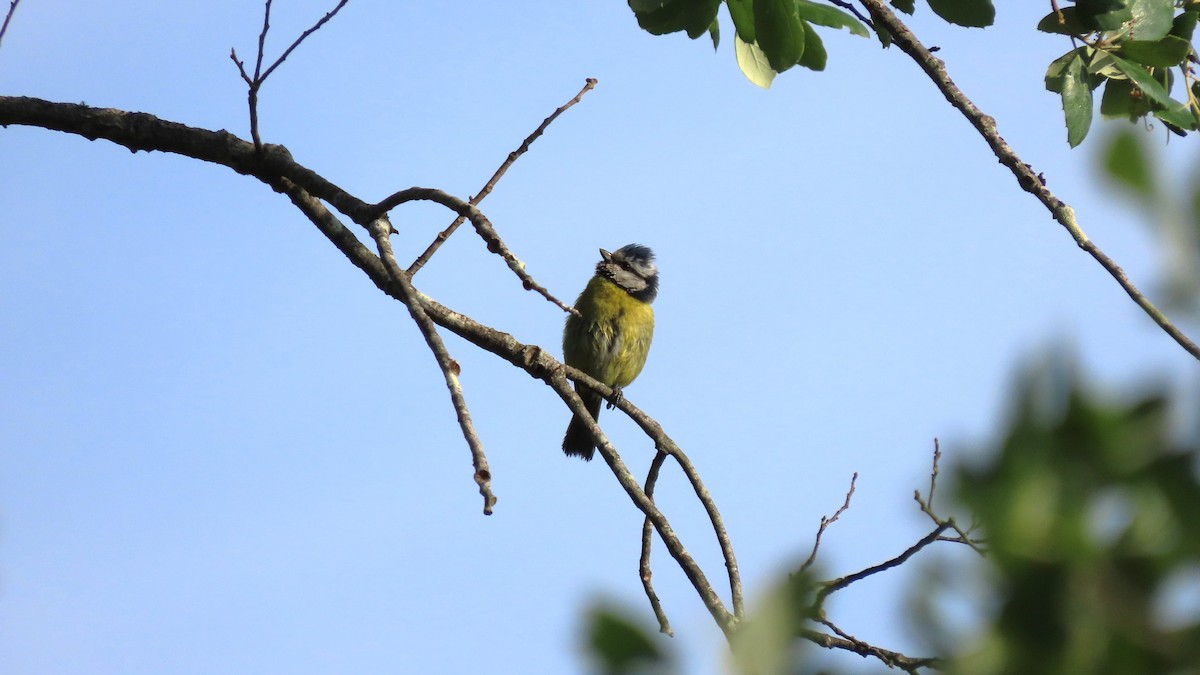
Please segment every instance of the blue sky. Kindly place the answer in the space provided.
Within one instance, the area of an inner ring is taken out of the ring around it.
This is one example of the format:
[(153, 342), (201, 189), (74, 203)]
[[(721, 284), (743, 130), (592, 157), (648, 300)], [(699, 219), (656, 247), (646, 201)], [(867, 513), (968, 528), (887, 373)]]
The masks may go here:
[[(578, 635), (584, 608), (602, 597), (653, 623), (636, 574), (641, 518), (602, 464), (568, 461), (558, 449), (569, 415), (550, 390), (493, 357), (447, 336), (495, 478), (496, 514), (485, 518), (440, 373), (403, 307), (385, 298), (282, 197), (229, 169), (13, 125), (0, 131), (0, 534), (0, 664), (10, 673), (333, 673), (586, 672)], [(260, 104), (262, 138), (369, 201), (416, 184), (468, 197), (539, 122), (594, 76), (600, 83), (521, 158), (482, 208), (538, 281), (566, 300), (584, 287), (599, 249), (639, 241), (657, 250), (662, 278), (655, 342), (646, 369), (626, 395), (660, 421), (694, 460), (727, 519), (751, 601), (808, 552), (819, 518), (840, 504), (853, 471), (860, 475), (852, 509), (826, 534), (819, 565), (832, 577), (895, 556), (929, 529), (910, 496), (925, 485), (935, 435), (950, 461), (968, 456), (997, 430), (1013, 369), (1051, 343), (1072, 344), (1099, 385), (1118, 393), (1149, 378), (1186, 378), (1196, 363), (1158, 330), (1015, 182), (905, 55), (846, 33), (823, 33), (831, 57), (826, 73), (787, 72), (766, 92), (741, 77), (728, 44), (642, 34), (625, 3), (392, 3), (354, 0), (265, 83)], [(137, 111), (248, 137), (244, 86), (227, 54), (251, 59), (262, 19), (258, 2), (24, 1), (0, 49), (0, 92)], [(992, 30), (951, 29), (923, 9), (911, 23), (1015, 148), (1077, 212), (1085, 231), (1151, 293), (1160, 261), (1148, 229), (1099, 182), (1092, 167), (1098, 137), (1070, 152), (1056, 97), (1042, 89), (1044, 67), (1070, 45), (1032, 30), (1040, 10), (1005, 6)], [(419, 289), (460, 312), (558, 352), (563, 314), (521, 286), (466, 228), (414, 280)], [(893, 573), (858, 584), (831, 603), (831, 618), (856, 636), (899, 651), (920, 651), (902, 616), (910, 572)], [(690, 672), (720, 672), (722, 639), (685, 579), (659, 546), (654, 577)], [(666, 471), (657, 498), (690, 551), (719, 580), (721, 561), (704, 516), (678, 472)], [(399, 258), (410, 261), (453, 217), (440, 208), (416, 204), (392, 212)], [(275, 2), (268, 52), (275, 55), (333, 3)], [(644, 473), (654, 450), (627, 419), (606, 410), (600, 420), (635, 473)], [(1186, 165), (1188, 144), (1177, 139), (1163, 151)], [(843, 656), (842, 667), (877, 672), (876, 664)]]

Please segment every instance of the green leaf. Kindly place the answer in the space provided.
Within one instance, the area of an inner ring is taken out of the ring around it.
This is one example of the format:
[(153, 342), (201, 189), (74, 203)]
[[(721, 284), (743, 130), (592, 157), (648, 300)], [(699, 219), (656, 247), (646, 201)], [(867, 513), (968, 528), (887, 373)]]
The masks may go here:
[(738, 36), (746, 43), (754, 43), (756, 39), (754, 24), (754, 5), (753, 0), (726, 0), (726, 5)]
[(1119, 52), (1123, 57), (1147, 66), (1167, 68), (1181, 64), (1186, 58), (1191, 48), (1190, 41), (1174, 36), (1169, 35), (1163, 39), (1155, 41), (1128, 41), (1122, 42)]
[(985, 27), (993, 24), (995, 17), (995, 9), (990, 0), (928, 0), (931, 9), (939, 16), (950, 23), (967, 27)]
[(1082, 59), (1086, 53), (1085, 48), (1081, 47), (1072, 50), (1057, 58), (1050, 64), (1044, 77), (1046, 90), (1056, 93), (1061, 93), (1063, 89), (1063, 82), (1068, 66), (1073, 63), (1077, 59)]
[(806, 643), (795, 638), (805, 624), (805, 617), (813, 602), (815, 583), (805, 572), (798, 572), (772, 585), (756, 605), (730, 641), (733, 662), (737, 673), (774, 674), (806, 672), (797, 667), (802, 657), (797, 653)]
[(806, 33), (805, 40), (805, 50), (798, 64), (815, 71), (822, 71), (826, 68), (827, 54), (821, 39), (812, 26), (807, 21), (802, 21)]
[(1184, 135), (1185, 131), (1194, 131), (1198, 129), (1196, 117), (1188, 106), (1181, 102), (1176, 102), (1171, 106), (1165, 109), (1155, 110), (1153, 114), (1180, 135)]
[(1103, 154), (1103, 166), (1108, 176), (1118, 183), (1141, 197), (1148, 198), (1153, 196), (1155, 182), (1153, 177), (1152, 168), (1140, 139), (1131, 128), (1125, 128), (1113, 136)]
[[(815, 3), (808, 0), (795, 0), (797, 12), (800, 18), (809, 22), (819, 25), (837, 29), (846, 27), (851, 33), (865, 38), (870, 36), (867, 30), (855, 17), (835, 7)], [(806, 37), (811, 34), (811, 27), (806, 33)]]
[(647, 665), (664, 663), (665, 658), (646, 630), (631, 621), (609, 610), (594, 607), (589, 614), (586, 630), (589, 649), (601, 664), (604, 672), (613, 674), (639, 672), (645, 669)]
[(802, 22), (797, 14), (794, 0), (756, 0), (754, 7), (757, 44), (767, 57), (771, 67), (776, 73), (781, 73), (798, 63), (804, 52), (806, 34)]
[(1197, 21), (1200, 16), (1200, 12), (1192, 11), (1188, 11), (1182, 13), (1175, 17), (1170, 34), (1188, 41), (1192, 40)]
[(1126, 21), (1132, 20), (1133, 16), (1132, 11), (1128, 4), (1128, 0), (1077, 0), (1076, 7), (1080, 23), (1089, 30), (1113, 30), (1121, 28)]
[(1166, 36), (1170, 31), (1172, 27), (1175, 5), (1174, 0), (1131, 0), (1130, 7), (1133, 22), (1130, 27), (1129, 38), (1140, 41), (1156, 41)]
[(1037, 29), (1042, 32), (1077, 36), (1092, 32), (1081, 23), (1075, 7), (1061, 8), (1061, 22), (1059, 13), (1051, 12), (1044, 17), (1037, 25)]
[(1129, 79), (1107, 79), (1101, 102), (1101, 115), (1108, 118), (1123, 117), (1132, 121), (1151, 112), (1152, 107), (1149, 101), (1139, 93), (1135, 96), (1133, 92), (1133, 86)]
[(720, 36), (719, 23), (715, 18), (709, 28), (709, 34), (713, 44), (714, 51), (718, 51), (720, 40)]
[(681, 31), (685, 31), (691, 39), (695, 39), (708, 32), (716, 17), (720, 4), (720, 0), (628, 0), (629, 6), (634, 12), (640, 27), (652, 34), (659, 35)]
[(745, 77), (752, 83), (763, 88), (769, 88), (777, 72), (772, 69), (766, 56), (756, 43), (748, 43), (742, 40), (740, 36), (735, 34), (735, 54), (739, 68)]
[(892, 43), (893, 39), (891, 34), (885, 27), (880, 24), (876, 24), (875, 29), (877, 38), (884, 49), (888, 48)]
[(1062, 79), (1061, 96), (1068, 134), (1068, 141), (1071, 147), (1077, 147), (1085, 138), (1089, 130), (1092, 119), (1092, 94), (1082, 57), (1078, 53), (1066, 66)]
[(915, 7), (914, 0), (891, 0), (891, 5), (898, 10), (906, 14), (911, 15), (915, 12)]
[(1165, 108), (1171, 108), (1175, 103), (1170, 97), (1165, 87), (1159, 82), (1142, 66), (1128, 61), (1110, 53), (1114, 66), (1130, 79), (1146, 96), (1159, 105)]

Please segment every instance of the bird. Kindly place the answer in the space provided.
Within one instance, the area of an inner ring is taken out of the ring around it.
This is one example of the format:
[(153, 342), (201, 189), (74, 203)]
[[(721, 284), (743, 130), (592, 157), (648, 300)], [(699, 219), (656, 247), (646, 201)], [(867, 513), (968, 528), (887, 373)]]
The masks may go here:
[[(659, 279), (653, 251), (645, 245), (628, 244), (612, 252), (600, 249), (601, 260), (596, 264), (595, 273), (574, 304), (578, 314), (570, 313), (566, 320), (563, 335), (564, 362), (616, 390), (616, 399), (620, 398), (622, 388), (633, 382), (645, 366), (654, 331), (654, 313), (651, 305), (658, 293)], [(583, 420), (577, 415), (571, 419), (562, 443), (563, 453), (590, 461), (594, 455), (595, 445)], [(602, 396), (577, 382), (575, 388), (593, 419), (598, 419)]]

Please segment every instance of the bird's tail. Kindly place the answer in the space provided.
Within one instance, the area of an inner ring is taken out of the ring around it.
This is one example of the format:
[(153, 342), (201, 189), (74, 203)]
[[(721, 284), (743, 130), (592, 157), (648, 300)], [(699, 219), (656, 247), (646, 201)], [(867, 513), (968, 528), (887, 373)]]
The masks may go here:
[[(594, 455), (595, 446), (584, 421), (579, 416), (574, 416), (569, 425), (563, 440), (562, 449), (567, 456), (578, 456), (586, 461), (590, 461)], [(597, 419), (601, 408), (602, 398), (594, 392), (576, 389), (593, 419)]]

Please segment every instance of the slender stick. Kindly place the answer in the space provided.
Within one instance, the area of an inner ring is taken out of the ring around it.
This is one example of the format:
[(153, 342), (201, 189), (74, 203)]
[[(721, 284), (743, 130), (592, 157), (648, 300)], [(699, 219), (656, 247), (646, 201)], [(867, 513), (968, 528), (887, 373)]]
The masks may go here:
[(9, 9), (6, 14), (2, 25), (0, 25), (0, 42), (2, 42), (4, 36), (9, 26), (11, 20), (20, 1), (21, 0), (12, 0)]
[[(661, 603), (652, 585), (652, 573), (650, 565), (653, 534), (653, 522), (647, 517), (643, 524), (639, 570), (644, 589), (660, 626), (660, 632), (670, 636), (674, 634)], [(647, 477), (644, 490), (648, 498), (652, 499), (656, 483), (662, 466), (668, 455), (660, 451), (652, 461)]]
[(459, 366), (450, 356), (433, 323), (420, 304), (417, 291), (413, 287), (407, 275), (395, 260), (389, 237), (392, 227), (384, 217), (368, 228), (379, 249), (379, 256), (392, 279), (401, 291), (403, 303), (407, 306), (412, 317), (424, 336), (443, 373), (461, 429), (471, 451), (474, 468), (474, 479), (484, 500), (483, 514), (491, 515), (496, 499), (490, 488), (490, 469), (479, 438), (474, 429), (458, 378)]
[(823, 535), (829, 525), (837, 521), (844, 512), (849, 508), (851, 500), (855, 490), (858, 473), (854, 472), (847, 492), (843, 503), (830, 517), (822, 516), (818, 530), (815, 537), (813, 547), (808, 558), (801, 565), (799, 569), (801, 571), (807, 570), (815, 561)]
[[(587, 78), (585, 85), (571, 100), (558, 108), (539, 125), (521, 144), (518, 149), (510, 153), (507, 158), (478, 193), (469, 200), (470, 205), (477, 205), (488, 196), (500, 179), (522, 154), (528, 151), (532, 143), (544, 133), (547, 128), (557, 117), (580, 101), (585, 94), (593, 89), (598, 81), (594, 78)], [(408, 268), (408, 274), (412, 276), (423, 267), (438, 249), (467, 218), (459, 214), (446, 229), (440, 232), (434, 240)]]

